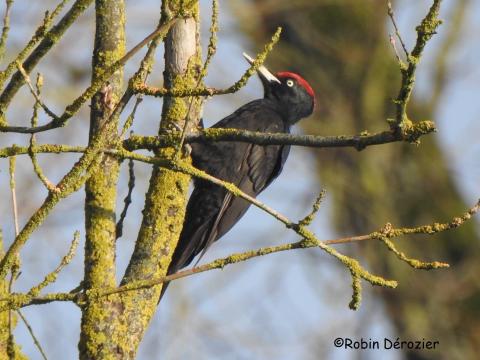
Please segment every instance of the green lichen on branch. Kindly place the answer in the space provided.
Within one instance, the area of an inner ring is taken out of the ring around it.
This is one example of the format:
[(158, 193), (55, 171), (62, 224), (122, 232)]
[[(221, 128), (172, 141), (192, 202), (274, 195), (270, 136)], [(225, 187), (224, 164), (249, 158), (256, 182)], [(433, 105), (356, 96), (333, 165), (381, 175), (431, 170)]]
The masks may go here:
[[(204, 142), (233, 141), (246, 142), (261, 145), (288, 145), (321, 148), (346, 147), (352, 147), (360, 151), (370, 146), (402, 141), (413, 143), (417, 143), (421, 137), (436, 131), (434, 123), (430, 121), (421, 121), (416, 123), (409, 122), (405, 129), (404, 133), (390, 130), (367, 135), (363, 134), (355, 135), (326, 136), (255, 132), (246, 130), (236, 129), (230, 129), (210, 128), (197, 132), (186, 134), (185, 139), (185, 143)], [(159, 148), (174, 146), (179, 140), (180, 136), (180, 132), (173, 132), (158, 136), (147, 136), (133, 135), (124, 141), (123, 146), (129, 150), (135, 150), (142, 149), (155, 150)]]
[[(0, 261), (0, 279), (5, 277), (8, 271), (14, 263), (15, 258), (19, 251), (25, 244), (34, 230), (40, 226), (54, 207), (58, 204), (60, 200), (68, 196), (79, 189), (85, 182), (90, 175), (95, 169), (98, 163), (101, 158), (100, 153), (105, 144), (104, 136), (98, 136), (85, 151), (82, 156), (56, 186), (61, 191), (49, 193), (43, 203), (29, 219), (12, 244), (5, 255)], [(108, 132), (107, 126), (103, 127), (102, 132)]]
[[(315, 235), (305, 226), (298, 223), (293, 222), (283, 215), (257, 200), (241, 191), (238, 187), (232, 184), (213, 177), (202, 171), (195, 168), (189, 164), (178, 161), (172, 165), (176, 170), (187, 173), (191, 175), (214, 183), (226, 189), (237, 197), (241, 197), (282, 222), (287, 228), (292, 229), (304, 239), (299, 242), (299, 247), (305, 248), (308, 247), (318, 247), (337, 259), (345, 266), (349, 269), (350, 273), (355, 277), (362, 278), (374, 285), (393, 288), (397, 286), (396, 281), (388, 280), (370, 273), (360, 265), (358, 261), (352, 258), (342, 254), (327, 244), (317, 239)], [(354, 296), (358, 299), (358, 287), (354, 291)]]
[(28, 146), (19, 146), (14, 144), (14, 145), (4, 148), (0, 148), (0, 158), (6, 158), (18, 155), (24, 155), (30, 152), (37, 154), (38, 153), (56, 154), (67, 153), (82, 153), (87, 149), (83, 146), (75, 146), (56, 144), (47, 144)]
[(164, 88), (158, 88), (150, 87), (142, 83), (134, 83), (133, 88), (134, 92), (157, 97), (162, 97), (166, 96), (177, 97), (208, 96), (230, 94), (236, 92), (244, 86), (245, 86), (249, 78), (253, 76), (261, 65), (265, 62), (266, 58), (280, 38), (281, 28), (278, 28), (272, 37), (270, 42), (266, 44), (263, 51), (257, 55), (257, 57), (253, 64), (248, 68), (239, 80), (229, 87), (225, 89), (218, 89), (206, 87), (178, 87), (166, 89)]
[(422, 56), (425, 47), (427, 43), (436, 32), (436, 30), (442, 21), (438, 19), (441, 0), (434, 0), (427, 14), (416, 29), (417, 33), (416, 43), (412, 51), (407, 57), (408, 66), (400, 68), (402, 77), (401, 86), (398, 96), (394, 101), (396, 105), (396, 116), (395, 121), (390, 122), (390, 126), (392, 130), (403, 131), (402, 127), (410, 121), (407, 114), (407, 108), (415, 83), (415, 73)]
[(449, 264), (441, 262), (436, 261), (432, 262), (427, 262), (416, 259), (410, 258), (403, 252), (398, 250), (395, 246), (391, 240), (384, 236), (382, 236), (378, 239), (383, 242), (391, 252), (392, 252), (401, 260), (405, 262), (413, 268), (418, 269), (427, 270), (443, 268), (448, 268)]
[[(406, 137), (392, 131), (383, 132), (367, 135), (354, 135), (326, 136), (265, 133), (234, 129), (206, 129), (197, 133), (186, 134), (185, 142), (189, 143), (200, 142), (231, 141), (239, 141), (262, 145), (287, 145), (313, 147), (318, 148), (351, 147), (360, 150), (370, 146), (402, 141), (412, 142), (416, 143), (420, 137), (428, 134), (436, 130), (432, 122), (426, 121), (415, 123), (409, 123), (413, 125), (408, 128)], [(133, 150), (146, 149), (155, 151), (160, 148), (173, 147), (177, 144), (181, 136), (180, 132), (170, 132), (157, 136), (150, 136), (132, 135), (122, 143), (120, 148), (115, 151), (104, 149), (107, 153), (116, 153), (119, 158), (123, 158), (122, 149)], [(56, 144), (44, 144), (28, 147), (14, 145), (0, 149), (0, 158), (6, 158), (12, 156), (26, 154), (30, 151), (34, 153), (51, 153), (55, 154), (68, 153), (81, 153), (85, 151), (85, 147)]]
[(214, 55), (215, 55), (217, 48), (217, 44), (218, 40), (217, 36), (218, 28), (218, 18), (219, 14), (218, 5), (218, 0), (212, 0), (212, 12), (210, 30), (210, 35), (208, 44), (207, 48), (207, 52), (206, 59), (200, 72), (199, 77), (197, 83), (197, 87), (203, 79), (207, 74), (208, 68)]
[(85, 303), (78, 299), (82, 297), (78, 294), (66, 293), (54, 293), (43, 295), (44, 296), (33, 297), (26, 294), (18, 293), (12, 293), (7, 296), (2, 296), (0, 299), (0, 314), (8, 310), (14, 310), (22, 308), (28, 306), (32, 305), (36, 305), (47, 304), (53, 302), (72, 302), (76, 304), (85, 305)]
[(299, 225), (304, 226), (309, 226), (315, 218), (316, 214), (320, 210), (320, 206), (325, 196), (326, 192), (324, 189), (322, 189), (314, 203), (312, 207), (312, 211), (306, 216), (301, 220), (299, 221)]
[[(53, 46), (57, 44), (66, 31), (75, 21), (91, 4), (94, 0), (77, 0), (70, 9), (57, 24), (47, 31), (46, 30), (50, 25), (53, 19), (63, 8), (66, 1), (61, 2), (52, 13), (52, 16), (46, 15), (44, 22), (39, 28), (32, 39), (27, 46), (7, 68), (4, 72), (0, 73), (0, 86), (9, 77), (15, 68), (17, 62), (22, 60), (35, 44), (41, 39), (40, 43), (28, 57), (23, 64), (26, 73), (30, 73), (42, 58), (50, 51)], [(5, 113), (10, 103), (19, 89), (26, 83), (21, 73), (18, 70), (12, 77), (9, 83), (0, 96), (0, 127), (6, 127)]]
[(69, 249), (66, 255), (62, 259), (59, 265), (50, 273), (45, 276), (44, 280), (37, 285), (33, 287), (27, 292), (27, 296), (33, 298), (37, 297), (40, 293), (42, 289), (51, 284), (55, 282), (59, 274), (63, 269), (67, 265), (72, 261), (79, 243), (80, 233), (76, 231)]
[[(25, 294), (13, 294), (6, 298), (0, 298), (0, 311), (14, 309), (33, 304), (42, 304), (57, 301), (72, 301), (78, 304), (85, 304), (86, 299), (95, 299), (119, 293), (151, 288), (160, 284), (214, 269), (223, 268), (228, 265), (241, 262), (257, 257), (283, 251), (298, 249), (315, 248), (321, 245), (329, 247), (333, 245), (372, 240), (377, 240), (383, 236), (389, 239), (404, 236), (410, 234), (430, 234), (448, 230), (460, 226), (480, 210), (480, 199), (479, 202), (462, 215), (454, 218), (451, 222), (420, 226), (415, 228), (393, 228), (390, 223), (386, 225), (379, 231), (368, 234), (329, 240), (317, 240), (315, 235), (303, 226), (290, 222), (287, 227), (295, 231), (303, 237), (301, 241), (275, 246), (262, 248), (231, 255), (191, 269), (183, 270), (174, 274), (151, 279), (134, 281), (112, 289), (93, 289), (83, 293), (54, 293), (34, 298)], [(341, 261), (346, 261), (352, 277), (353, 296), (350, 305), (354, 309), (358, 308), (361, 295), (361, 285), (358, 279), (363, 278), (373, 285), (384, 286), (393, 288), (397, 286), (396, 282), (362, 271), (361, 267), (357, 260), (345, 257)], [(173, 163), (133, 153), (131, 158), (148, 163), (155, 163), (161, 166), (171, 167)]]
[[(92, 61), (92, 78), (91, 83), (101, 85), (91, 99), (89, 143), (94, 142), (97, 137), (104, 137), (104, 148), (113, 150), (118, 142), (118, 131), (119, 113), (114, 111), (121, 98), (123, 91), (123, 66), (128, 58), (125, 54), (126, 42), (125, 25), (126, 17), (124, 0), (95, 0), (95, 37)], [(116, 212), (117, 186), (120, 166), (118, 159), (109, 154), (103, 154), (96, 173), (85, 182), (85, 240), (83, 290), (116, 286)], [(120, 299), (112, 297), (98, 301), (90, 300), (82, 307), (81, 332), (78, 348), (80, 359), (112, 358), (120, 349), (125, 350), (117, 332), (121, 327), (122, 319), (120, 309), (122, 305)], [(108, 132), (104, 133), (101, 128), (108, 124)], [(95, 87), (90, 86), (91, 92)]]
[(349, 308), (353, 310), (358, 310), (359, 307), (361, 303), (361, 295), (362, 291), (361, 282), (361, 278), (354, 273), (351, 273), (352, 277), (352, 291), (353, 289), (352, 299), (349, 304)]
[[(8, 308), (0, 310), (0, 359), (15, 359), (22, 360), (27, 359), (21, 352), (21, 348), (15, 344), (11, 331), (17, 325), (17, 317), (10, 311), (5, 311), (10, 309)], [(0, 299), (9, 299), (12, 295), (9, 290), (10, 287), (8, 279), (0, 279)], [(3, 239), (3, 234), (0, 228), (0, 257), (4, 256)], [(0, 309), (2, 304), (0, 301)]]
[[(154, 165), (143, 211), (143, 218), (133, 253), (121, 284), (127, 284), (131, 282), (160, 276), (166, 273), (170, 259), (182, 228), (189, 183), (189, 176)], [(185, 7), (193, 3), (193, 8), (183, 13), (188, 16), (173, 25), (165, 41), (165, 65), (164, 78), (167, 88), (195, 87), (201, 65), (199, 45), (196, 41), (199, 37), (198, 30), (198, 1), (184, 3)], [(128, 350), (131, 354), (135, 352), (154, 313), (157, 305), (161, 287), (152, 287), (136, 293), (122, 294), (123, 317), (123, 329), (114, 330), (120, 341), (118, 345), (121, 351)], [(184, 99), (166, 97), (163, 104), (162, 117), (159, 134), (165, 134), (175, 125), (181, 127), (188, 116), (194, 119), (194, 124), (198, 121), (201, 103), (200, 99), (195, 100), (190, 111)], [(172, 148), (156, 150), (157, 157), (164, 158), (173, 156), (174, 152)], [(188, 39), (195, 39), (196, 42), (183, 42), (182, 35), (188, 34)], [(181, 3), (164, 1), (162, 6), (164, 10), (168, 5)]]
[[(89, 87), (70, 104), (65, 109), (63, 113), (44, 125), (32, 128), (23, 127), (7, 126), (0, 119), (0, 132), (34, 133), (46, 131), (56, 128), (65, 126), (70, 118), (74, 116), (86, 102), (92, 98), (104, 85), (109, 80), (112, 75), (124, 66), (126, 62), (144, 46), (148, 41), (156, 38), (165, 36), (169, 29), (175, 22), (178, 18), (173, 18), (164, 23), (156, 30), (139, 43), (120, 59), (106, 69), (103, 69), (102, 73), (93, 81), (91, 83)], [(2, 116), (2, 96), (0, 96), (0, 116)]]
[(10, 15), (11, 7), (13, 3), (13, 0), (6, 0), (6, 6), (3, 24), (2, 32), (0, 38), (0, 61), (3, 60), (5, 53), (6, 41), (7, 41), (10, 28)]
[[(46, 35), (49, 28), (50, 28), (53, 21), (59, 14), (63, 9), (65, 5), (69, 0), (62, 0), (55, 8), (52, 12), (46, 12), (43, 21), (41, 25), (37, 28), (32, 37), (25, 46), (18, 54), (8, 65), (4, 70), (0, 72), (0, 89), (5, 82), (12, 74), (16, 67), (16, 63), (23, 61), (37, 43), (43, 39)], [(14, 2), (12, 1), (8, 0), (8, 2)]]

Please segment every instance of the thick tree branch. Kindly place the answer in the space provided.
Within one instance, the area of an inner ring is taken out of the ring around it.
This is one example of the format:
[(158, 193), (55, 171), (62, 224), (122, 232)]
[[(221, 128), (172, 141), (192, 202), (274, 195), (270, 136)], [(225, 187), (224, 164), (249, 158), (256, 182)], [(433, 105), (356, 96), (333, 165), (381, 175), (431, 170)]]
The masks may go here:
[[(198, 132), (185, 135), (185, 143), (203, 142), (232, 141), (246, 142), (261, 145), (288, 145), (321, 148), (348, 147), (352, 147), (360, 151), (369, 146), (385, 144), (395, 142), (403, 141), (411, 143), (418, 143), (419, 138), (436, 131), (434, 123), (430, 121), (423, 121), (414, 124), (409, 128), (405, 128), (405, 132), (399, 132), (391, 130), (370, 134), (366, 132), (359, 135), (322, 136), (312, 135), (279, 134), (248, 131), (248, 130), (211, 128)], [(180, 135), (179, 133), (172, 133), (167, 135), (153, 136), (145, 136), (133, 135), (124, 141), (124, 148), (131, 150), (146, 149), (151, 150), (155, 150), (160, 148), (174, 146), (178, 140)]]
[[(187, 134), (185, 138), (186, 143), (202, 142), (233, 141), (246, 142), (261, 145), (287, 145), (320, 148), (352, 147), (359, 151), (369, 146), (386, 144), (403, 141), (416, 144), (420, 137), (436, 131), (434, 124), (428, 120), (414, 124), (409, 133), (402, 136), (397, 132), (389, 130), (372, 134), (364, 133), (357, 135), (326, 136), (255, 132), (235, 129), (206, 129), (200, 132)], [(135, 150), (146, 149), (154, 151), (161, 148), (174, 147), (180, 138), (180, 133), (173, 133), (168, 135), (150, 136), (132, 135), (121, 143), (123, 148), (131, 151)], [(71, 153), (84, 153), (86, 147), (57, 144), (43, 144), (30, 147), (14, 145), (8, 147), (0, 148), (0, 158), (26, 154), (30, 151), (34, 153), (48, 153), (52, 154)], [(105, 153), (116, 154), (120, 158), (124, 157), (120, 151), (104, 149)]]
[[(83, 289), (99, 289), (116, 285), (116, 209), (117, 187), (120, 165), (118, 159), (108, 154), (104, 154), (95, 175), (90, 177), (85, 184), (85, 232), (84, 268)], [(92, 64), (92, 85), (100, 79), (105, 80), (104, 71), (127, 59), (125, 52), (126, 41), (125, 26), (125, 0), (95, 0), (95, 37)], [(111, 358), (118, 354), (117, 349), (120, 339), (112, 336), (119, 324), (119, 309), (121, 305), (118, 298), (110, 298), (103, 301), (90, 301), (82, 310), (80, 341), (78, 346), (80, 359), (92, 359)], [(123, 80), (123, 66), (117, 68), (91, 100), (89, 143), (93, 142), (97, 136), (105, 136), (105, 148), (114, 148), (118, 140), (118, 132), (119, 114), (112, 115), (122, 94)], [(109, 132), (102, 135), (103, 124), (108, 124)], [(98, 346), (98, 337), (104, 338), (102, 346)], [(135, 48), (139, 49), (144, 45), (141, 43)], [(112, 321), (104, 321), (108, 318)]]
[[(142, 222), (131, 258), (122, 281), (122, 285), (134, 281), (164, 275), (167, 270), (172, 253), (181, 230), (188, 191), (189, 176), (157, 166), (153, 167), (145, 203)], [(168, 88), (175, 88), (179, 86), (194, 87), (196, 83), (201, 66), (198, 26), (198, 0), (187, 3), (193, 6), (186, 17), (172, 26), (165, 41), (165, 59), (164, 82)], [(122, 294), (123, 309), (122, 318), (130, 337), (120, 346), (131, 352), (135, 352), (155, 311), (161, 289), (157, 287), (134, 294)], [(165, 134), (174, 126), (183, 126), (186, 118), (191, 118), (196, 125), (202, 104), (202, 99), (194, 98), (191, 107), (184, 99), (165, 97), (163, 104), (159, 134)], [(170, 8), (186, 5), (182, 3), (163, 1), (162, 6), (162, 18), (167, 17), (170, 11), (177, 11)], [(174, 149), (161, 149), (156, 153), (161, 157), (167, 157), (173, 153)], [(125, 329), (118, 329), (119, 335), (126, 330)]]

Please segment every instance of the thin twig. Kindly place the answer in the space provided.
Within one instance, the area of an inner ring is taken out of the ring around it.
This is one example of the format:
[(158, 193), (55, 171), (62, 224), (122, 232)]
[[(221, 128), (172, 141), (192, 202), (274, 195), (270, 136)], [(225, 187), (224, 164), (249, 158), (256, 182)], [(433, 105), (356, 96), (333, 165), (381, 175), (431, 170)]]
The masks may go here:
[[(36, 103), (40, 105), (42, 107), (46, 114), (47, 114), (54, 119), (57, 120), (60, 118), (44, 104), (40, 98), (40, 91), (39, 89), (42, 85), (38, 86), (36, 91), (34, 87), (29, 76), (23, 67), (21, 63), (22, 62), (17, 62), (17, 67), (24, 79), (31, 93), (35, 99)], [(37, 77), (37, 86), (39, 82), (40, 77)]]
[(16, 158), (17, 157), (13, 156), (9, 158), (9, 166), (10, 182), (10, 186), (12, 202), (12, 211), (14, 219), (15, 235), (16, 236), (18, 235), (19, 231), (18, 211), (17, 204), (16, 192), (15, 187), (16, 187), (15, 180), (15, 174)]
[(435, 223), (428, 225), (410, 228), (393, 228), (390, 224), (386, 224), (380, 231), (365, 235), (354, 236), (331, 240), (324, 241), (325, 243), (330, 245), (337, 244), (343, 244), (369, 240), (383, 238), (381, 237), (393, 238), (404, 235), (421, 234), (426, 234), (431, 235), (456, 228), (462, 225), (480, 210), (480, 199), (475, 205), (459, 217), (455, 217), (452, 221), (445, 223)]
[(404, 42), (401, 35), (395, 19), (395, 15), (394, 14), (392, 5), (390, 1), (388, 0), (387, 3), (387, 12), (390, 18), (395, 30), (395, 34), (399, 40), (401, 44), (403, 50), (408, 60), (409, 55), (410, 55)]
[[(35, 134), (31, 134), (28, 154), (29, 154), (33, 167), (34, 171), (37, 176), (47, 189), (49, 191), (59, 193), (60, 191), (44, 174), (37, 160), (36, 153), (32, 150), (36, 143)], [(33, 127), (37, 126), (38, 120), (38, 116), (39, 108), (42, 102), (36, 101), (33, 107), (33, 114), (31, 120), (31, 126)], [(39, 97), (41, 93), (41, 89), (43, 84), (43, 78), (40, 73), (37, 75), (36, 88), (36, 92), (33, 93)], [(26, 82), (30, 84), (30, 79)]]
[[(10, 359), (15, 360), (16, 358), (16, 349), (14, 337), (13, 332), (13, 314), (10, 308), (8, 315), (8, 330), (9, 332), (7, 346), (7, 352)], [(12, 287), (19, 270), (18, 261), (18, 256), (15, 263), (15, 264), (12, 268), (10, 279), (8, 285), (8, 294), (11, 295), (12, 293)]]
[[(212, 0), (212, 11), (209, 42), (207, 50), (207, 56), (202, 69), (200, 72), (195, 88), (197, 89), (200, 85), (204, 78), (207, 74), (208, 68), (212, 59), (216, 52), (217, 37), (218, 25), (218, 0)], [(189, 131), (189, 127), (191, 120), (190, 114), (195, 97), (192, 97), (190, 100), (187, 112), (186, 119), (182, 131), (180, 139), (176, 147), (176, 152), (175, 157), (179, 156), (183, 148), (186, 133)]]
[(397, 49), (395, 37), (391, 34), (389, 34), (389, 41), (394, 51), (397, 61), (399, 65), (400, 69), (405, 69), (406, 67), (405, 63), (402, 60)]
[[(101, 297), (126, 291), (133, 291), (148, 288), (178, 279), (214, 269), (223, 268), (228, 265), (245, 261), (257, 257), (288, 250), (318, 247), (317, 243), (303, 240), (291, 243), (270, 247), (266, 247), (231, 255), (194, 268), (183, 270), (171, 275), (155, 279), (133, 282), (123, 286), (111, 289), (103, 289), (99, 291), (90, 291), (86, 296), (94, 297)], [(411, 234), (426, 234), (431, 235), (459, 227), (472, 218), (480, 209), (480, 199), (475, 205), (459, 217), (453, 218), (450, 222), (444, 223), (435, 223), (412, 228), (394, 228), (391, 226), (384, 226), (381, 230), (364, 235), (346, 237), (328, 240), (318, 240), (320, 244), (327, 245), (333, 245), (351, 243), (369, 240), (378, 240), (380, 237), (395, 238)], [(85, 294), (77, 292), (69, 293), (54, 293), (32, 298), (23, 294), (12, 294), (12, 297), (0, 299), (0, 302), (6, 302), (8, 303), (0, 307), (0, 311), (4, 311), (8, 309), (16, 309), (30, 305), (44, 304), (57, 301), (73, 301), (79, 304), (85, 301)], [(354, 292), (352, 300), (359, 298), (358, 277), (356, 273), (352, 275), (352, 284), (354, 284)], [(387, 282), (387, 286), (395, 287), (395, 282)], [(297, 232), (300, 228), (291, 228)], [(375, 277), (370, 280), (376, 280)]]
[[(52, 13), (46, 12), (43, 22), (37, 29), (29, 42), (16, 57), (7, 67), (4, 71), (0, 72), (0, 87), (3, 87), (4, 82), (11, 76), (16, 67), (18, 61), (22, 62), (29, 53), (31, 55), (22, 63), (28, 74), (51, 49), (58, 41), (63, 36), (65, 32), (75, 21), (89, 6), (94, 0), (76, 0), (69, 10), (55, 26), (51, 27), (52, 21), (61, 11), (68, 0), (62, 0), (57, 6)], [(0, 125), (6, 124), (5, 115), (6, 110), (17, 92), (24, 85), (23, 76), (18, 72), (16, 72), (0, 96)], [(40, 41), (39, 45), (32, 51), (33, 47)]]
[(6, 4), (5, 14), (4, 16), (2, 33), (0, 39), (0, 62), (3, 58), (5, 53), (6, 42), (8, 37), (8, 35), (10, 28), (10, 17), (11, 7), (13, 4), (13, 0), (5, 0)]
[(59, 144), (41, 144), (43, 145), (25, 146), (21, 146), (15, 145), (3, 148), (0, 148), (0, 158), (5, 158), (14, 156), (19, 155), (28, 155), (29, 151), (30, 151), (36, 154), (41, 153), (57, 154), (68, 153), (81, 153), (85, 152), (87, 148), (83, 146), (74, 146)]
[(326, 190), (322, 189), (315, 201), (312, 207), (312, 211), (306, 216), (301, 220), (299, 221), (299, 225), (303, 226), (307, 226), (311, 224), (320, 208), (320, 206), (326, 194)]
[(65, 126), (69, 119), (75, 115), (86, 101), (90, 99), (93, 95), (99, 91), (105, 82), (146, 44), (150, 41), (160, 36), (164, 37), (170, 28), (177, 19), (177, 17), (175, 17), (160, 26), (143, 40), (135, 46), (126, 54), (112, 65), (95, 81), (79, 96), (69, 105), (64, 110), (63, 114), (54, 119), (45, 125), (33, 127), (0, 126), (0, 132), (7, 132), (28, 134), (41, 132)]
[(391, 129), (399, 132), (403, 132), (413, 126), (412, 121), (408, 118), (407, 111), (407, 107), (414, 88), (415, 80), (415, 75), (417, 67), (420, 61), (425, 47), (428, 41), (432, 38), (441, 22), (438, 17), (439, 13), (441, 0), (434, 0), (427, 14), (416, 28), (417, 33), (417, 37), (415, 45), (412, 51), (407, 57), (408, 66), (400, 69), (402, 77), (401, 87), (399, 93), (394, 101), (396, 105), (396, 116), (394, 120), (389, 121)]
[(159, 97), (167, 96), (178, 97), (207, 96), (222, 95), (234, 93), (236, 92), (246, 84), (249, 79), (265, 61), (267, 55), (272, 50), (274, 45), (278, 42), (282, 28), (278, 27), (271, 39), (270, 43), (266, 44), (264, 49), (246, 71), (239, 80), (229, 87), (224, 89), (208, 88), (210, 87), (198, 88), (170, 89), (149, 87), (144, 84), (138, 83), (133, 83), (133, 91), (136, 93), (141, 93), (147, 95)]
[(36, 297), (41, 291), (44, 288), (55, 281), (62, 270), (67, 265), (72, 261), (78, 246), (80, 234), (79, 231), (75, 231), (74, 236), (69, 249), (66, 255), (62, 259), (59, 265), (52, 272), (45, 276), (44, 280), (37, 285), (31, 288), (27, 293), (29, 296)]
[(120, 238), (123, 234), (123, 224), (126, 217), (129, 206), (132, 201), (131, 197), (135, 184), (134, 161), (130, 158), (128, 165), (129, 172), (128, 191), (126, 196), (124, 199), (124, 207), (121, 213), (120, 218), (116, 226), (116, 239)]
[(138, 95), (137, 97), (133, 108), (132, 111), (127, 118), (122, 128), (122, 130), (119, 136), (121, 140), (125, 135), (128, 130), (133, 124), (135, 117), (136, 112), (139, 105), (143, 100), (143, 96), (142, 95)]
[[(16, 197), (15, 176), (15, 171), (16, 157), (11, 157), (9, 160), (10, 186), (12, 198), (12, 209), (14, 217), (15, 231), (15, 236), (17, 236), (19, 231), (18, 218), (18, 211)], [(9, 332), (7, 346), (7, 353), (10, 359), (16, 359), (16, 350), (13, 332), (13, 317), (12, 310), (9, 310), (8, 317), (8, 322)], [(19, 273), (19, 269), (20, 267), (18, 255), (17, 255), (12, 266), (11, 271), (10, 277), (8, 285), (8, 294), (10, 295), (12, 292), (13, 285)]]
[(15, 310), (26, 326), (29, 333), (32, 338), (35, 345), (39, 351), (44, 360), (48, 360), (46, 355), (38, 339), (35, 335), (33, 330), (31, 326), (27, 320), (19, 309)]
[(436, 261), (432, 262), (426, 262), (408, 257), (405, 253), (397, 249), (391, 240), (384, 236), (378, 239), (383, 242), (391, 252), (395, 254), (400, 260), (405, 262), (413, 268), (426, 270), (442, 268), (448, 268), (450, 264)]

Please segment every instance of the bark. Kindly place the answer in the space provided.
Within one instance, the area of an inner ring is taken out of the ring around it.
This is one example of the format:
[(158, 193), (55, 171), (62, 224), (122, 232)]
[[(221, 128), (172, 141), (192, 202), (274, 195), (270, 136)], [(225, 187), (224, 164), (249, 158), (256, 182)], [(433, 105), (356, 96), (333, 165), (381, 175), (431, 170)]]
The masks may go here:
[[(182, 228), (188, 190), (189, 176), (154, 166), (147, 195), (142, 224), (133, 255), (124, 277), (122, 284), (126, 284), (132, 281), (148, 279), (165, 275), (174, 249)], [(164, 81), (167, 88), (195, 87), (199, 73), (200, 57), (198, 20), (194, 15), (185, 19), (179, 20), (171, 29), (165, 41), (165, 64)], [(201, 101), (197, 99), (165, 97), (164, 101), (159, 135), (166, 135), (174, 124), (182, 127), (188, 116), (194, 125), (198, 122), (201, 108)], [(156, 305), (162, 286), (142, 291), (143, 301)], [(174, 156), (174, 149), (163, 149), (157, 152), (157, 156), (166, 158)], [(138, 307), (136, 314), (132, 314), (132, 321), (143, 321), (142, 309)]]
[[(20, 347), (13, 342), (9, 341), (10, 333), (10, 326), (14, 330), (17, 323), (17, 314), (13, 311), (2, 311), (0, 314), (0, 359), (9, 359), (20, 360), (27, 359), (21, 351)], [(9, 279), (2, 279), (0, 282), (0, 298), (5, 298), (9, 296)], [(0, 257), (4, 256), (3, 237), (2, 231), (0, 228)]]
[[(116, 219), (115, 215), (117, 184), (119, 169), (118, 159), (108, 155), (104, 155), (94, 175), (90, 177), (86, 183), (85, 218), (86, 237), (85, 248), (84, 289), (89, 290), (115, 286), (115, 265)], [(95, 42), (92, 67), (93, 66), (92, 81), (96, 80), (104, 69), (120, 59), (125, 54), (125, 6), (124, 1), (110, 0), (96, 0), (96, 27)], [(119, 310), (119, 303), (118, 298), (112, 297), (106, 299), (90, 300), (82, 309), (81, 335), (79, 344), (80, 358), (85, 359), (100, 359), (109, 357), (117, 352), (115, 341), (106, 341), (110, 336), (112, 323), (110, 319), (117, 317)], [(100, 130), (107, 120), (110, 121), (106, 142), (106, 147), (114, 146), (118, 136), (117, 132), (118, 118), (110, 116), (122, 90), (123, 78), (123, 70), (118, 70), (103, 87), (92, 99), (91, 103), (90, 126), (90, 143), (100, 134)]]
[[(183, 225), (189, 182), (189, 176), (154, 166), (147, 191), (142, 223), (132, 256), (121, 284), (122, 286), (134, 281), (160, 277), (165, 275)], [(170, 30), (165, 42), (165, 85), (172, 88), (185, 86), (192, 87), (196, 85), (201, 63), (199, 42), (198, 3), (191, 14), (176, 22)], [(162, 286), (156, 286), (148, 289), (126, 292), (116, 295), (121, 299), (120, 313), (110, 337), (117, 347), (118, 358), (130, 359), (134, 358), (139, 345), (155, 312)], [(167, 98), (164, 101), (159, 134), (167, 134), (173, 123), (182, 126), (188, 115), (194, 124), (198, 123), (201, 106), (201, 101), (195, 98), (191, 99)], [(156, 154), (160, 157), (174, 157), (174, 149), (163, 149)], [(168, 13), (169, 2), (163, 2), (164, 19)], [(176, 2), (171, 3), (178, 6)]]

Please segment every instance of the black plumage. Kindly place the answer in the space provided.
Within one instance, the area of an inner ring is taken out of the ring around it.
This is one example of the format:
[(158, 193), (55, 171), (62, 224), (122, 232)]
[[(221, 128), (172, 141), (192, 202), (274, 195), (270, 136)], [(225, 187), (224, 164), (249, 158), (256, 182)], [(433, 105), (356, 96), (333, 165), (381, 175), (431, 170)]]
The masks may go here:
[[(201, 179), (195, 179), (193, 192), (188, 202), (183, 229), (167, 273), (172, 274), (191, 263), (195, 256), (206, 251), (212, 243), (220, 238), (234, 226), (249, 208), (250, 203), (243, 199), (236, 197), (222, 187)], [(192, 143), (192, 160), (194, 166), (217, 178), (233, 183), (247, 194), (255, 197), (267, 187), (281, 172), (290, 150), (290, 146), (274, 145), (263, 146), (241, 142), (217, 142), (213, 143)], [(289, 133), (292, 125), (302, 118), (311, 114), (314, 106), (314, 92), (305, 80), (296, 74), (284, 72), (273, 75), (262, 66), (258, 71), (264, 87), (264, 98), (246, 104), (227, 117), (215, 124), (213, 128), (231, 128), (270, 133)], [(166, 289), (167, 284), (163, 285), (162, 295)]]

